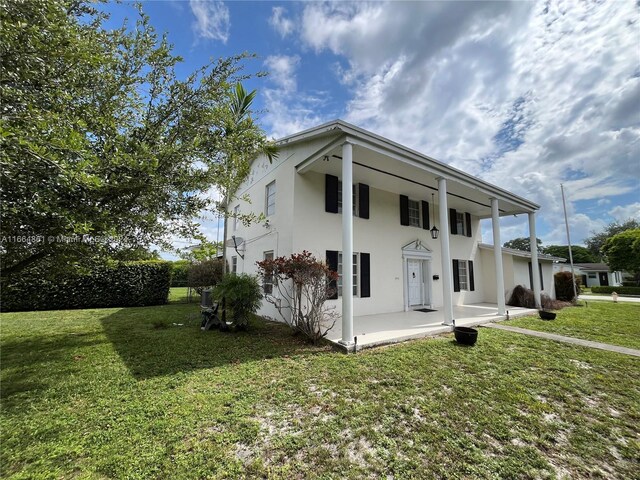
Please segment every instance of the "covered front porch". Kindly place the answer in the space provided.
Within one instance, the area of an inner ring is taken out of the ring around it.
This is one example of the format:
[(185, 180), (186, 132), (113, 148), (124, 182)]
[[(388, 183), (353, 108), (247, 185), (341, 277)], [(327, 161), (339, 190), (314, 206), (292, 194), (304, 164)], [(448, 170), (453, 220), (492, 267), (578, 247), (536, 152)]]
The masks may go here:
[[(415, 310), (353, 317), (353, 333), (358, 349), (396, 343), (408, 340), (438, 335), (453, 331), (453, 326), (444, 324), (445, 318), (445, 312), (441, 309), (436, 311), (426, 312)], [(465, 305), (458, 305), (453, 307), (456, 326), (474, 326), (506, 319), (507, 315), (499, 315), (497, 304), (483, 303)], [(337, 345), (343, 347), (341, 322), (337, 322), (327, 336), (328, 340)], [(513, 318), (537, 313), (537, 309), (530, 309), (508, 306), (507, 311), (509, 318)]]

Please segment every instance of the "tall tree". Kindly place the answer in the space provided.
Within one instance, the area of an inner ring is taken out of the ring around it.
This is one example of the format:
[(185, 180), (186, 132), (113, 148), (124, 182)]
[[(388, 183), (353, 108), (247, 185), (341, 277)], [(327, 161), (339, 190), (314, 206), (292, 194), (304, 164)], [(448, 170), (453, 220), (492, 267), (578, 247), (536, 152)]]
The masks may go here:
[(634, 275), (637, 281), (640, 277), (640, 228), (636, 229), (626, 230), (607, 239), (602, 249), (602, 251), (606, 257), (607, 263), (612, 271), (626, 271)]
[(592, 231), (590, 236), (583, 241), (591, 253), (601, 260), (603, 259), (602, 249), (607, 239), (625, 231), (640, 228), (640, 222), (633, 219), (629, 219), (621, 223), (619, 222), (612, 222), (600, 232)]
[[(531, 245), (529, 237), (519, 237), (506, 242), (503, 245), (503, 247), (508, 248), (530, 252)], [(540, 253), (541, 248), (542, 240), (536, 237), (537, 246)]]
[(229, 184), (226, 176), (243, 179), (251, 153), (271, 147), (244, 104), (236, 105), (236, 86), (250, 76), (242, 73), (244, 54), (213, 61), (180, 80), (174, 68), (183, 60), (174, 54), (166, 38), (158, 36), (141, 10), (135, 28), (123, 27), (112, 31), (103, 27), (106, 16), (86, 1), (29, 2), (8, 0), (0, 4), (0, 54), (3, 60), (0, 80), (3, 114), (0, 123), (0, 143), (2, 240), (0, 258), (3, 276), (44, 260), (61, 266), (108, 252), (146, 247), (152, 243), (169, 249), (169, 235), (195, 236), (198, 225), (193, 220), (201, 210), (212, 207), (208, 190), (213, 186)]
[[(590, 252), (587, 248), (580, 246), (572, 245), (572, 255), (574, 263), (596, 263), (599, 259)], [(542, 253), (564, 258), (569, 260), (569, 249), (567, 245), (549, 245), (541, 249)]]

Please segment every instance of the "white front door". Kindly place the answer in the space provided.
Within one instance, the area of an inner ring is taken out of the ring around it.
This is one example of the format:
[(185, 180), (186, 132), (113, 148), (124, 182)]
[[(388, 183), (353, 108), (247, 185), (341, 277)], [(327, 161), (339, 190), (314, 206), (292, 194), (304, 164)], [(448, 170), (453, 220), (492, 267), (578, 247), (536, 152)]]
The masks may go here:
[(422, 297), (423, 286), (422, 261), (418, 260), (408, 260), (407, 270), (408, 276), (408, 288), (409, 306), (421, 305), (423, 304)]

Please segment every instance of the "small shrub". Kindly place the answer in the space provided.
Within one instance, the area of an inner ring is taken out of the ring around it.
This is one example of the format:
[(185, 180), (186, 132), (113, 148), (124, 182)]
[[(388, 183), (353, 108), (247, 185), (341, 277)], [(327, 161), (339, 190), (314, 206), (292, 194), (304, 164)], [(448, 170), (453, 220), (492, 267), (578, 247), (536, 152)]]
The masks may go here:
[(591, 288), (592, 293), (606, 294), (610, 294), (615, 292), (621, 295), (640, 295), (640, 287), (616, 286), (595, 286)]
[[(243, 328), (247, 326), (251, 315), (257, 311), (261, 304), (262, 297), (261, 288), (256, 278), (246, 274), (226, 274), (214, 289), (213, 296), (217, 302), (221, 302), (225, 299), (225, 306), (230, 312), (233, 323), (236, 327)], [(227, 321), (229, 318), (229, 311), (227, 314)]]
[(203, 289), (215, 287), (221, 281), (224, 274), (223, 262), (222, 259), (213, 259), (209, 260), (204, 260), (189, 266), (187, 286), (195, 289), (198, 294), (201, 294)]
[[(514, 288), (510, 297), (506, 305), (525, 308), (536, 308), (534, 292), (532, 290), (520, 285), (519, 285)], [(541, 305), (543, 309), (550, 310), (559, 310), (570, 304), (558, 300), (554, 300), (544, 293), (541, 296)]]
[(571, 272), (565, 272), (559, 272), (554, 275), (554, 281), (556, 293), (556, 298), (559, 300), (572, 302), (576, 300), (574, 293), (574, 289), (572, 281), (572, 276), (575, 283), (575, 291), (580, 292), (581, 279), (577, 276), (573, 276)]
[(266, 300), (276, 306), (281, 317), (295, 332), (303, 334), (315, 344), (334, 326), (338, 316), (333, 307), (326, 307), (325, 302), (335, 293), (335, 289), (331, 287), (331, 282), (337, 280), (337, 273), (330, 270), (328, 266), (314, 257), (307, 250), (299, 254), (293, 254), (289, 257), (282, 257), (257, 263), (261, 277), (270, 281), (279, 292), (279, 299), (267, 295)]

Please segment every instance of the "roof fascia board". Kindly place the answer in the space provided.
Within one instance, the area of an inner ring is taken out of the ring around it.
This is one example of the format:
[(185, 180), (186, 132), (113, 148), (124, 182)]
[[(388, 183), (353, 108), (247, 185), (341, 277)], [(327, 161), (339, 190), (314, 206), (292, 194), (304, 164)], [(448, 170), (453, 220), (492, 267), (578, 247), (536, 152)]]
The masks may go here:
[(306, 158), (296, 165), (296, 170), (299, 174), (303, 174), (310, 170), (314, 163), (321, 157), (328, 154), (332, 150), (336, 147), (345, 142), (344, 136), (340, 136), (327, 144)]
[[(508, 191), (484, 181), (446, 164), (400, 144), (341, 120), (335, 120), (281, 139), (275, 142), (279, 145), (291, 144), (337, 131), (341, 131), (348, 136), (351, 143), (375, 150), (374, 146), (383, 150), (376, 150), (380, 153), (391, 156), (395, 159), (409, 163), (419, 168), (426, 169), (444, 178), (454, 180), (470, 188), (476, 189), (488, 196), (513, 203), (529, 213), (539, 210), (540, 206)], [(394, 155), (390, 155), (393, 151)]]
[(494, 197), (500, 200), (513, 203), (527, 212), (532, 212), (540, 208), (537, 204), (530, 202), (507, 191), (471, 176), (454, 168), (425, 156), (404, 148), (400, 148), (386, 141), (382, 144), (378, 141), (355, 137), (348, 137), (350, 142), (375, 151), (420, 169), (425, 170), (440, 177), (459, 183), (467, 187), (481, 192), (489, 197)]
[[(531, 258), (531, 253), (525, 251), (503, 247), (501, 247), (502, 253), (525, 258)], [(560, 257), (556, 257), (551, 255), (543, 254), (538, 253), (538, 260), (559, 261), (563, 262), (567, 259)], [(495, 246), (491, 245), (482, 243), (478, 245), (481, 249), (493, 251)]]

